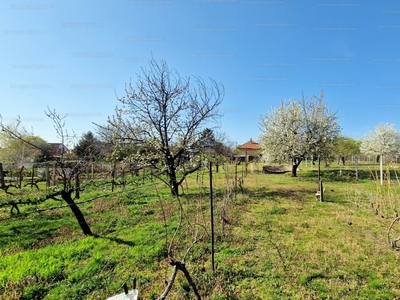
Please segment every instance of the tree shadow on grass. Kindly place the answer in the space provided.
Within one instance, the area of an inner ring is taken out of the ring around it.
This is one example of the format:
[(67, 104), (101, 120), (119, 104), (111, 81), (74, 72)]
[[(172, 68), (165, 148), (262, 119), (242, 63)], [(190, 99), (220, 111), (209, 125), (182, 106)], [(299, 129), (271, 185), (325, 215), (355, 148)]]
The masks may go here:
[(96, 237), (94, 238), (105, 239), (116, 243), (121, 245), (125, 245), (130, 247), (134, 247), (136, 245), (135, 242), (131, 241), (128, 241), (115, 237), (100, 236), (100, 235), (95, 234), (92, 236)]
[(293, 190), (285, 188), (286, 189), (272, 190), (265, 187), (259, 188), (252, 188), (246, 190), (246, 194), (251, 198), (255, 200), (267, 200), (278, 201), (282, 199), (287, 200), (298, 200), (296, 201), (302, 200), (309, 195), (315, 194), (316, 191), (312, 189), (301, 189)]
[[(342, 176), (338, 170), (321, 170), (320, 173), (321, 180), (325, 181), (336, 182), (356, 182), (356, 174), (355, 170), (342, 169)], [(307, 181), (316, 181), (317, 183), (318, 177), (318, 170), (311, 170), (301, 174), (300, 178)], [(358, 170), (358, 180), (368, 180), (372, 178), (370, 170)]]
[(51, 243), (60, 236), (60, 228), (64, 226), (70, 226), (71, 224), (62, 220), (59, 222), (56, 220), (50, 220), (35, 218), (30, 219), (28, 218), (16, 218), (8, 221), (10, 223), (1, 223), (0, 228), (0, 248), (5, 248), (11, 246), (13, 247), (27, 250)]

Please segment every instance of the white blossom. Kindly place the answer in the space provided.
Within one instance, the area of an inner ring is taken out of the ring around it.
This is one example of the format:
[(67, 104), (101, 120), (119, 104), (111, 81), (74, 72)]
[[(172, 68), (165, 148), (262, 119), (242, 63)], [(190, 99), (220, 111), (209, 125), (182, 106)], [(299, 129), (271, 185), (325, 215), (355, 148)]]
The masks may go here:
[(370, 131), (365, 139), (363, 139), (360, 147), (360, 151), (365, 154), (376, 155), (380, 155), (380, 184), (383, 185), (383, 161), (382, 156), (389, 154), (395, 154), (399, 152), (400, 138), (399, 133), (396, 129), (394, 124), (379, 123), (374, 131)]
[(314, 96), (309, 99), (305, 99), (303, 95), (302, 100), (291, 99), (287, 101), (282, 101), (278, 108), (272, 108), (266, 115), (261, 118), (261, 126), (260, 143), (263, 150), (263, 157), (266, 162), (291, 162), (293, 166), (292, 176), (296, 176), (296, 168), (306, 156), (319, 155), (324, 155), (327, 151), (328, 147), (335, 141), (340, 132), (340, 127), (337, 121), (337, 115), (328, 108), (326, 103), (322, 101), (323, 95), (322, 92), (319, 98)]

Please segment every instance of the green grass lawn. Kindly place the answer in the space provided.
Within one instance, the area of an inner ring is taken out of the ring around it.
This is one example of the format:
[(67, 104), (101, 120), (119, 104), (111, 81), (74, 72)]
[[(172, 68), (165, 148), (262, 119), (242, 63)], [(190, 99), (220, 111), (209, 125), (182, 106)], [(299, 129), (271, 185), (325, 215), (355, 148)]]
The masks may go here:
[[(322, 167), (321, 175), (324, 185), (324, 202), (317, 201), (315, 195), (317, 188), (317, 166), (301, 166), (296, 179), (288, 174), (261, 174), (261, 165), (252, 165), (254, 172), (243, 172), (240, 165), (237, 177), (244, 180), (234, 193), (234, 166), (228, 166), (213, 174), (215, 239), (215, 272), (212, 271), (211, 258), (209, 179), (207, 170), (191, 175), (185, 183), (182, 196), (178, 199), (171, 197), (170, 192), (162, 183), (148, 178), (129, 185), (124, 189), (119, 185), (112, 194), (110, 185), (88, 185), (77, 202), (84, 202), (80, 206), (94, 234), (89, 237), (84, 237), (69, 208), (50, 209), (64, 204), (53, 199), (40, 204), (21, 207), (23, 215), (9, 218), (9, 208), (0, 209), (0, 299), (104, 299), (123, 292), (122, 284), (126, 282), (130, 288), (133, 276), (137, 278), (140, 299), (157, 299), (163, 292), (172, 272), (166, 253), (169, 247), (176, 260), (182, 260), (187, 249), (191, 247), (185, 261), (188, 269), (203, 299), (400, 299), (400, 272), (398, 267), (400, 254), (388, 244), (388, 229), (400, 204), (400, 187), (395, 170), (391, 170), (382, 188), (373, 178), (378, 164), (360, 164), (359, 181), (355, 181), (355, 166), (350, 162), (344, 168), (340, 177), (338, 165), (332, 164), (329, 170)], [(183, 275), (179, 272), (168, 299), (195, 298)], [(394, 224), (390, 237), (400, 237), (400, 225)], [(0, 190), (0, 201), (7, 201), (11, 197)], [(22, 193), (38, 196), (37, 192), (26, 189)], [(47, 209), (39, 213), (36, 208)]]

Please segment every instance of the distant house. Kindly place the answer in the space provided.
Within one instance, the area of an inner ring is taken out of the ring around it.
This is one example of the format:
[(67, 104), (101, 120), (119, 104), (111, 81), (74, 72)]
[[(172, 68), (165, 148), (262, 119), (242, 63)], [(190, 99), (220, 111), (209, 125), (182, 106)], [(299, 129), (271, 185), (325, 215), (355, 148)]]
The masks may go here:
[(236, 161), (243, 161), (248, 162), (259, 158), (261, 154), (261, 148), (259, 144), (251, 139), (249, 141), (242, 145), (240, 145), (237, 149), (241, 152), (237, 155), (235, 155)]
[(48, 151), (48, 155), (49, 154), (46, 160), (49, 161), (57, 160), (58, 159), (62, 156), (68, 153), (70, 153), (70, 151), (64, 144), (60, 143), (49, 143), (50, 147)]

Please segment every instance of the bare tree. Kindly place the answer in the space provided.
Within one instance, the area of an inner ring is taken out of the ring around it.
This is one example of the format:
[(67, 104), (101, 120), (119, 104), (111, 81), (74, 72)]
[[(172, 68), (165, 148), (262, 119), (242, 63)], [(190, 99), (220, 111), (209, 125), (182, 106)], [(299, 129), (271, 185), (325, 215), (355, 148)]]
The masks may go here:
[[(78, 186), (72, 187), (72, 181), (78, 177), (83, 165), (79, 162), (75, 166), (71, 167), (66, 164), (64, 157), (65, 154), (63, 146), (61, 149), (60, 156), (56, 158), (57, 170), (57, 175), (61, 177), (62, 181), (62, 189), (46, 195), (38, 200), (43, 201), (49, 199), (53, 199), (59, 201), (65, 201), (68, 205), (73, 213), (85, 235), (92, 235), (90, 228), (85, 219), (83, 214), (72, 197), (73, 192), (81, 188)], [(50, 110), (49, 107), (45, 114), (53, 121), (57, 136), (60, 138), (62, 146), (70, 138), (65, 128), (65, 116), (61, 116), (54, 110)], [(24, 143), (39, 150), (44, 150), (32, 142), (25, 134), (26, 130), (21, 129), (21, 131), (15, 130), (11, 130), (5, 126), (0, 121), (0, 126), (5, 134), (10, 138)], [(57, 198), (61, 196), (61, 199)], [(17, 207), (17, 211), (19, 211)]]
[(280, 107), (274, 108), (261, 118), (260, 133), (260, 144), (263, 149), (263, 156), (264, 160), (272, 162), (292, 162), (292, 176), (297, 177), (297, 169), (302, 160), (307, 156), (313, 156), (324, 155), (338, 136), (340, 132), (340, 127), (337, 121), (336, 113), (332, 112), (331, 110), (323, 100), (323, 92), (319, 97), (313, 96), (309, 99), (303, 96), (301, 100), (292, 99), (281, 103)]
[[(196, 77), (193, 84), (190, 78), (181, 78), (177, 71), (169, 68), (166, 62), (152, 59), (149, 63), (149, 70), (142, 69), (135, 86), (130, 83), (125, 87), (125, 96), (117, 99), (123, 105), (115, 109), (115, 115), (109, 118), (106, 125), (102, 126), (96, 124), (100, 129), (99, 133), (105, 136), (112, 136), (116, 145), (127, 143), (136, 145), (138, 149), (136, 160), (145, 166), (151, 166), (158, 171), (155, 175), (169, 186), (173, 195), (179, 195), (179, 187), (187, 175), (193, 173), (201, 167), (201, 160), (195, 155), (197, 142), (204, 125), (208, 122), (215, 120), (219, 115), (217, 109), (224, 96), (224, 86), (210, 79), (210, 87), (200, 78)], [(163, 178), (165, 173), (167, 179)]]
[[(73, 192), (79, 190), (80, 186), (72, 187), (71, 183), (73, 179), (77, 177), (81, 171), (82, 167), (82, 162), (78, 162), (71, 168), (67, 166), (64, 157), (65, 153), (64, 150), (64, 146), (61, 149), (60, 157), (56, 160), (60, 167), (59, 175), (61, 176), (63, 183), (63, 187), (61, 191), (56, 192), (51, 195), (51, 198), (58, 200), (57, 196), (61, 196), (62, 200), (64, 200), (69, 206), (74, 215), (78, 222), (82, 230), (85, 235), (92, 235), (91, 230), (85, 219), (83, 214), (76, 203), (72, 197)], [(66, 116), (61, 116), (54, 110), (50, 110), (49, 107), (45, 113), (52, 121), (58, 137), (63, 145), (71, 138), (65, 128), (65, 120)]]

